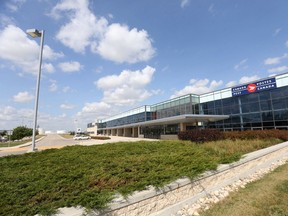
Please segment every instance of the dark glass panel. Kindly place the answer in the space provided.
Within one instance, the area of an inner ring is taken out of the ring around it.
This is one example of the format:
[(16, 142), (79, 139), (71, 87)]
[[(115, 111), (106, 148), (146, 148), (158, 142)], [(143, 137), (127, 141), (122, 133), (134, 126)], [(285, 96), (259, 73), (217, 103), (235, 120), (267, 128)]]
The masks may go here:
[(275, 121), (275, 125), (278, 126), (288, 126), (288, 121)]
[(242, 111), (242, 113), (249, 113), (250, 111), (250, 104), (243, 104), (241, 105)]
[(253, 123), (252, 121), (251, 126), (254, 127), (262, 127), (262, 123), (261, 122)]
[(285, 100), (284, 100), (280, 98), (278, 99), (274, 99), (272, 100), (273, 108), (274, 110), (281, 109), (285, 109), (286, 107), (286, 105)]
[(288, 120), (288, 110), (280, 110), (278, 111), (274, 111), (274, 117), (275, 121), (278, 120)]
[(263, 122), (263, 127), (268, 127), (266, 126), (270, 127), (274, 126), (274, 122), (272, 121), (268, 121), (270, 122)]
[(259, 112), (260, 111), (260, 107), (258, 102), (254, 102), (256, 103), (251, 103), (249, 104), (250, 110), (250, 112)]
[(263, 111), (273, 110), (272, 109), (271, 101), (269, 100), (267, 101), (261, 101), (260, 104), (260, 109)]
[(270, 91), (262, 91), (264, 92), (260, 92), (259, 95), (261, 101), (266, 101), (271, 99), (270, 96)]
[(275, 89), (271, 91), (270, 92), (272, 100), (274, 99), (283, 97), (282, 90), (281, 88), (277, 88), (279, 89)]

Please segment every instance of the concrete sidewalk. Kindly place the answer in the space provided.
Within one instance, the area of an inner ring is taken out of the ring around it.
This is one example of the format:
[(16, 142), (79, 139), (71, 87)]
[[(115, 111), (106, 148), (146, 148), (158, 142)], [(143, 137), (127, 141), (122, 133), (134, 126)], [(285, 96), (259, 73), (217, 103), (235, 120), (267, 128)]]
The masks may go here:
[[(20, 145), (9, 147), (0, 147), (0, 151), (3, 151), (8, 150), (21, 148), (30, 146), (31, 144), (32, 146), (32, 141), (30, 141), (28, 142)], [(46, 137), (44, 136), (40, 138), (35, 141), (36, 143), (40, 141)]]

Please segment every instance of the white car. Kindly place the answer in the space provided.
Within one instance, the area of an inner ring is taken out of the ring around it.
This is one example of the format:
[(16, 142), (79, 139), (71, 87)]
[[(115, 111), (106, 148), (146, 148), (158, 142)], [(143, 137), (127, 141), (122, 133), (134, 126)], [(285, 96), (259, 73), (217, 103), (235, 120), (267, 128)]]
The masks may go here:
[(75, 140), (88, 140), (92, 138), (89, 136), (77, 134), (78, 135), (76, 135), (72, 138)]

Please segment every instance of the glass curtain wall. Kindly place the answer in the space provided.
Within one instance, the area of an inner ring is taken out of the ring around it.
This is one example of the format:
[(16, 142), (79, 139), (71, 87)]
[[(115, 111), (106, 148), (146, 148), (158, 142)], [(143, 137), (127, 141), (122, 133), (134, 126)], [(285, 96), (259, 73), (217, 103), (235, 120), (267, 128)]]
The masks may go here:
[(200, 106), (201, 114), (230, 115), (229, 119), (208, 124), (207, 127), (217, 128), (225, 130), (247, 130), (256, 129), (287, 128), (288, 122), (288, 86), (266, 91), (234, 97), (203, 103)]
[(159, 119), (164, 118), (181, 115), (188, 114), (199, 114), (199, 95), (190, 94), (180, 97), (176, 98), (156, 104), (151, 106), (151, 112), (153, 112), (153, 119)]

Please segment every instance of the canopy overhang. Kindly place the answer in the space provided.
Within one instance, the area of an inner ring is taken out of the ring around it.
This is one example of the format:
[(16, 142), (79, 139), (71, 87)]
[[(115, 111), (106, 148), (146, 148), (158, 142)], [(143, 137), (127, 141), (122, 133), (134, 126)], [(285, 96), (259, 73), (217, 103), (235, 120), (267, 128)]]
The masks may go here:
[(130, 128), (142, 126), (151, 126), (162, 125), (177, 124), (182, 123), (191, 124), (199, 122), (213, 122), (221, 120), (229, 119), (229, 115), (202, 115), (188, 114), (184, 114), (186, 115), (181, 115), (170, 117), (153, 120), (142, 122), (112, 127), (103, 128), (98, 130), (102, 130), (118, 129), (123, 128)]

